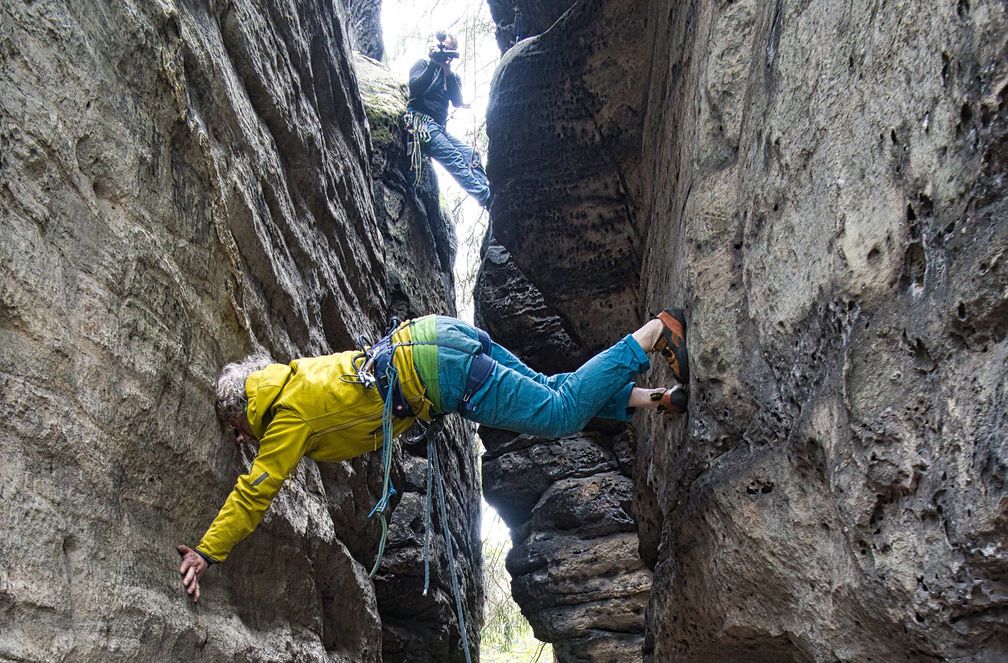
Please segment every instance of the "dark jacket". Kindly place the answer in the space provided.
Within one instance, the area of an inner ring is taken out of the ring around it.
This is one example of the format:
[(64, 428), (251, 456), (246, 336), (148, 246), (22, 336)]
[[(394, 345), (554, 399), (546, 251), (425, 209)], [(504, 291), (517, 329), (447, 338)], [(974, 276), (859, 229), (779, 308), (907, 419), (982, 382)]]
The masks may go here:
[(456, 107), (462, 106), (461, 82), (460, 77), (454, 73), (446, 76), (439, 63), (423, 59), (416, 62), (411, 68), (409, 84), (410, 98), (407, 108), (430, 116), (443, 127), (447, 119), (449, 101)]

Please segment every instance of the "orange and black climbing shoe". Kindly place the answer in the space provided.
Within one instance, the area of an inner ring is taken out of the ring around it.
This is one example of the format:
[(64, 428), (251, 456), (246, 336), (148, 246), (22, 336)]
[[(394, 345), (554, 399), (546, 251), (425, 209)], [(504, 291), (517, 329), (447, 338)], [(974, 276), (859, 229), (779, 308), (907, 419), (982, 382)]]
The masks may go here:
[(668, 416), (686, 414), (688, 407), (688, 402), (689, 398), (688, 391), (684, 385), (678, 384), (673, 387), (662, 392), (655, 392), (651, 394), (652, 401), (660, 401), (657, 407), (657, 411)]
[(684, 312), (678, 308), (668, 308), (654, 316), (663, 323), (662, 335), (653, 348), (661, 353), (672, 370), (676, 380), (683, 385), (689, 386), (689, 363), (686, 345), (686, 323)]

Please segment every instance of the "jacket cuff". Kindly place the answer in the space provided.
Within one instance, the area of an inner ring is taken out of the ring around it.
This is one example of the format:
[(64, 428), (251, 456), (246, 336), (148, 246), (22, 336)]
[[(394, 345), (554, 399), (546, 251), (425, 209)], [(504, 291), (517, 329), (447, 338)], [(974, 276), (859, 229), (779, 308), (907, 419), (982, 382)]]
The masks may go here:
[(206, 561), (208, 565), (212, 565), (218, 563), (218, 560), (216, 560), (210, 556), (204, 553), (197, 548), (193, 550)]

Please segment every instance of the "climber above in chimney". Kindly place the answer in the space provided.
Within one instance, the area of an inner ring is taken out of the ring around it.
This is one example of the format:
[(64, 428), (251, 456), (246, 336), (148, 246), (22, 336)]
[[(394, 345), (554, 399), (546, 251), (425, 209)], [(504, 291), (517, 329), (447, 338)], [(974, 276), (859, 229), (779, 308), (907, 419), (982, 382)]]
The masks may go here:
[[(385, 337), (359, 351), (350, 351), (278, 364), (262, 353), (225, 366), (216, 383), (216, 410), (220, 420), (238, 444), (259, 445), (249, 472), (239, 477), (234, 488), (197, 547), (176, 546), (183, 559), (179, 570), (186, 590), (196, 601), (199, 597), (199, 580), (209, 564), (226, 560), (233, 547), (256, 528), (281, 485), (304, 456), (323, 462), (337, 462), (379, 449), (387, 432), (387, 444), (417, 420), (428, 421), (451, 412), (489, 426), (545, 437), (559, 437), (580, 431), (593, 416), (627, 421), (639, 407), (670, 415), (687, 412), (689, 376), (685, 317), (680, 309), (667, 309), (635, 331), (592, 358), (574, 372), (547, 376), (532, 370), (483, 331), (451, 317), (429, 316), (391, 325)], [(638, 387), (633, 379), (649, 368), (648, 352), (660, 352), (671, 370), (675, 386), (655, 389)]]
[(469, 108), (469, 104), (463, 103), (460, 76), (451, 69), (452, 61), (459, 57), (457, 40), (451, 33), (437, 32), (428, 45), (428, 58), (417, 61), (410, 70), (409, 93), (405, 123), (412, 140), (412, 162), (418, 182), (422, 165), (418, 148), (443, 165), (465, 191), (475, 198), (484, 207), (489, 207), (491, 195), (486, 174), (475, 149), (446, 131), (449, 102), (456, 107)]

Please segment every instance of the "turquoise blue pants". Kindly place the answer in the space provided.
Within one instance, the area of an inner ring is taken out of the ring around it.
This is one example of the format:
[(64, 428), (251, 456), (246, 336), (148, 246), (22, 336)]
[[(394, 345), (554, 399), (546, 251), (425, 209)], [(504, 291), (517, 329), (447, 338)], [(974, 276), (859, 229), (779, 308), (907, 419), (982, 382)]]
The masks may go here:
[[(576, 371), (549, 376), (532, 370), (504, 347), (492, 342), (490, 355), (496, 362), (490, 377), (472, 396), (462, 414), (467, 418), (492, 427), (547, 437), (558, 437), (580, 432), (592, 417), (597, 417), (626, 421), (634, 412), (626, 406), (637, 375), (644, 372), (650, 367), (648, 356), (632, 336), (628, 335), (611, 347), (590, 359)], [(476, 329), (455, 319), (439, 318), (437, 327), (438, 365), (441, 407), (445, 411), (457, 411), (465, 390), (470, 360), (480, 347)]]

